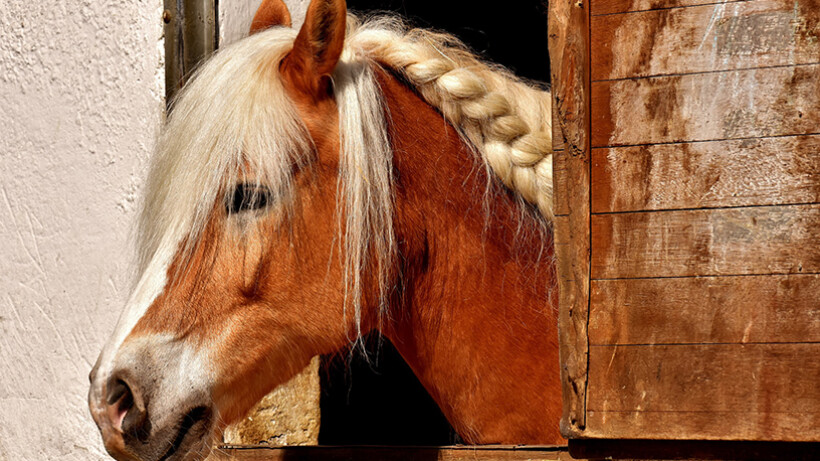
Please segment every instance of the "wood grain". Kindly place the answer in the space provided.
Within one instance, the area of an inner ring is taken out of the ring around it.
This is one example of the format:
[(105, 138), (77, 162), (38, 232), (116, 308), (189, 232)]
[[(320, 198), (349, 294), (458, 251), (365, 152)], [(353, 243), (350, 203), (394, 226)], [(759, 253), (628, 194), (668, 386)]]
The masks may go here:
[(590, 18), (579, 12), (585, 3), (563, 1), (551, 3), (550, 41), (557, 126), (554, 164), (556, 196), (556, 252), (561, 296), (559, 324), (564, 372), (565, 436), (587, 438), (820, 441), (820, 283), (820, 71), (820, 1), (753, 0), (738, 2), (691, 0), (590, 0)]
[(591, 285), (589, 332), (590, 345), (617, 345), (640, 344), (805, 342), (820, 342), (820, 275), (790, 275), (780, 276), (717, 277), (593, 281)]
[(758, 69), (701, 74), (598, 82), (592, 83), (591, 89), (592, 147), (731, 139), (769, 136), (814, 134), (820, 131), (820, 64), (794, 67)]
[(728, 4), (745, 1), (747, 0), (642, 0), (590, 0), (590, 7), (592, 16), (650, 10), (675, 8), (702, 5), (719, 4), (723, 3)]
[(754, 274), (820, 273), (820, 204), (803, 205), (703, 210), (690, 210), (593, 215), (591, 223), (592, 232), (591, 278), (597, 279), (638, 278)]
[(512, 461), (559, 460), (572, 461), (565, 447), (488, 446), (419, 447), (368, 447), (336, 446), (297, 446), (280, 448), (260, 446), (229, 446), (224, 448), (207, 459), (217, 461), (237, 460), (242, 461), (278, 461), (321, 460), (325, 461), (378, 460), (414, 461), (419, 460), (451, 461), (474, 460), (505, 460)]
[(820, 136), (799, 136), (707, 142), (592, 149), (592, 213), (646, 210), (810, 203), (820, 201)]
[(570, 198), (568, 182), (571, 178), (568, 165), (569, 157), (565, 151), (554, 151), (553, 156), (553, 170), (554, 212), (555, 216), (565, 216), (569, 215), (569, 202)]
[(566, 148), (558, 112), (554, 107), (552, 113), (552, 139), (553, 155), (552, 159), (553, 163), (553, 210), (555, 215), (565, 216), (569, 214), (568, 195), (567, 196), (568, 187), (566, 182), (569, 177), (567, 169), (567, 161)]
[(752, 436), (759, 440), (820, 440), (820, 385), (820, 360), (811, 360), (820, 356), (820, 343), (804, 344), (744, 344), (621, 346), (597, 346), (590, 349), (588, 405), (590, 431), (604, 431), (607, 437), (626, 438), (704, 438), (740, 439)]
[[(590, 410), (587, 415), (588, 427), (586, 434), (589, 438), (618, 439), (681, 440), (688, 444), (690, 440), (728, 440), (743, 441), (750, 440), (780, 442), (820, 442), (820, 413), (781, 412), (783, 413), (748, 412), (603, 412)], [(816, 446), (811, 457), (801, 456), (792, 457), (782, 456), (765, 457), (753, 456), (738, 459), (736, 455), (723, 458), (710, 456), (697, 459), (733, 459), (816, 460)], [(657, 455), (646, 458), (654, 459)]]
[(597, 16), (591, 19), (592, 42), (596, 45), (591, 48), (592, 80), (618, 79), (656, 75), (679, 74), (816, 63), (820, 62), (820, 0), (756, 0), (730, 4), (716, 4), (685, 8), (667, 9), (620, 15)]
[(587, 344), (586, 323), (589, 299), (589, 235), (590, 147), (588, 41), (589, 14), (583, 3), (572, 0), (556, 0), (549, 4), (549, 44), (552, 74), (553, 112), (561, 135), (554, 138), (559, 140), (563, 150), (555, 152), (555, 162), (564, 169), (558, 172), (563, 178), (556, 181), (556, 194), (559, 211), (567, 215), (555, 218), (556, 253), (559, 283), (559, 338), (563, 407), (561, 431), (566, 438), (579, 436), (584, 430), (587, 359)]
[(562, 126), (558, 111), (556, 110), (552, 110), (551, 130), (552, 138), (552, 144), (553, 150), (565, 150), (565, 143), (564, 134), (562, 130)]
[[(680, 441), (676, 440), (614, 439), (578, 439), (569, 441), (569, 452), (573, 457), (588, 459), (637, 460), (744, 460), (767, 461), (817, 461), (817, 454), (820, 448), (817, 443), (807, 442), (803, 443), (741, 440), (730, 441), (718, 440), (690, 440)], [(696, 426), (702, 422), (688, 418), (679, 427)], [(741, 420), (739, 426), (746, 422)], [(796, 428), (801, 424), (797, 421)]]

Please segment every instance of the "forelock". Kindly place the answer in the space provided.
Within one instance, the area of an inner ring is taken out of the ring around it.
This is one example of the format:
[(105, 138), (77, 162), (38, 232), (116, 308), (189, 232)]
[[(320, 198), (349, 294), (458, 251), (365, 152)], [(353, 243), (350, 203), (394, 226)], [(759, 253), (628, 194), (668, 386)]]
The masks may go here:
[(220, 192), (240, 179), (246, 170), (253, 171), (255, 180), (266, 185), (277, 200), (289, 197), (293, 165), (306, 161), (310, 143), (306, 131), (286, 93), (279, 74), (278, 64), (291, 48), (296, 35), (292, 29), (276, 27), (254, 35), (219, 50), (197, 70), (173, 102), (168, 120), (158, 140), (150, 165), (138, 228), (138, 272), (142, 273), (161, 247), (175, 252), (183, 241), (187, 242), (186, 253), (203, 230)]

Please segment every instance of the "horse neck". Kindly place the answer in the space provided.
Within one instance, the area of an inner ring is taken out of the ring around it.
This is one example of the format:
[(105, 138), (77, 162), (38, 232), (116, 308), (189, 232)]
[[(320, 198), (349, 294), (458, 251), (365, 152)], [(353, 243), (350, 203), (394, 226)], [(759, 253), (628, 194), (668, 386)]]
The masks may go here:
[(483, 206), (488, 174), (453, 128), (446, 123), (438, 112), (392, 76), (382, 73), (378, 76), (389, 113), (396, 174), (396, 229), (401, 257), (401, 297), (381, 331), (391, 340), (455, 428), (467, 443), (562, 443), (558, 428), (561, 409), (553, 270), (551, 236), (537, 231), (534, 219), (523, 217), (517, 202), (508, 192), (493, 195), (491, 208)]

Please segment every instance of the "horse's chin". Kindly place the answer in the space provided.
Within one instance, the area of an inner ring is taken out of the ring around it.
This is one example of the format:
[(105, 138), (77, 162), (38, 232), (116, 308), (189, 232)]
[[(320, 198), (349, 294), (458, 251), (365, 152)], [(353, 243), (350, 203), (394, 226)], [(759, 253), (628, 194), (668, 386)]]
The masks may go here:
[(135, 434), (122, 434), (118, 437), (113, 437), (106, 441), (106, 448), (110, 455), (118, 460), (149, 461), (183, 461), (204, 460), (212, 452), (212, 445), (215, 438), (215, 423), (212, 410), (204, 406), (198, 406), (180, 415), (173, 424), (153, 430), (149, 436), (141, 439)]
[(199, 460), (204, 459), (210, 454), (212, 441), (213, 425), (212, 411), (206, 407), (196, 407), (185, 413), (179, 422), (173, 426), (156, 434), (157, 440), (151, 442), (157, 446), (167, 448), (155, 461)]

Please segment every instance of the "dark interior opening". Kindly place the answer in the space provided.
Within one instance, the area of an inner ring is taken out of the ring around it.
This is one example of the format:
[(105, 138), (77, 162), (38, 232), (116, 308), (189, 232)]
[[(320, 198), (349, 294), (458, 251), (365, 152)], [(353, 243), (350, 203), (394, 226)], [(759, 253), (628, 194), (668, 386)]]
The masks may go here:
[(546, 83), (550, 82), (550, 70), (548, 48), (547, 18), (548, 0), (516, 0), (504, 2), (481, 2), (472, 0), (347, 0), (347, 6), (352, 11), (366, 14), (384, 12), (398, 15), (408, 21), (410, 25), (444, 31), (457, 37), (486, 60), (503, 65), (520, 77)]
[[(345, 352), (323, 358), (321, 374), (321, 424), (319, 443), (325, 445), (392, 445), (425, 446), (455, 444), (460, 440), (433, 400), (389, 341), (370, 334), (366, 342), (370, 363), (361, 351)], [(357, 13), (389, 12), (397, 14), (415, 26), (445, 31), (456, 36), (485, 59), (505, 66), (522, 78), (548, 83), (550, 78), (547, 36), (547, 0), (518, 0), (494, 4), (465, 0), (347, 0), (348, 8)]]
[(359, 348), (322, 358), (320, 374), (322, 392), (320, 401), (321, 417), (319, 443), (323, 445), (384, 445), (425, 446), (448, 445), (460, 442), (457, 435), (433, 400), (391, 343), (373, 332), (364, 339), (367, 355)]

